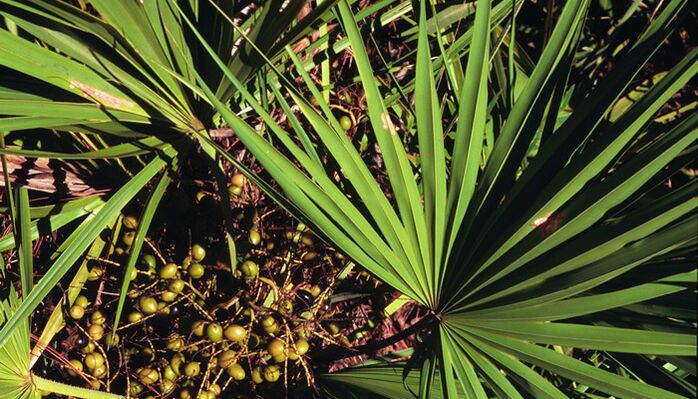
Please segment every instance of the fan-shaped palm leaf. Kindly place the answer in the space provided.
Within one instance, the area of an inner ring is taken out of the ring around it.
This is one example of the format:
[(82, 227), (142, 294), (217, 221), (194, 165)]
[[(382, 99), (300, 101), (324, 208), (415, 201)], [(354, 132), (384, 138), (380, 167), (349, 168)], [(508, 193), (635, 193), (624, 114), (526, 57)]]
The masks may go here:
[[(30, 340), (29, 321), (25, 319), (15, 324), (0, 348), (0, 397), (10, 399), (40, 399), (42, 391), (58, 393), (82, 398), (119, 399), (124, 397), (117, 395), (71, 386), (42, 378), (31, 373), (30, 354)], [(18, 244), (19, 254), (19, 267), (23, 298), (30, 298), (33, 287), (33, 273), (32, 248), (30, 222), (30, 211), (27, 190), (23, 188), (19, 188), (13, 197), (17, 201), (11, 200), (13, 228)], [(13, 286), (5, 299), (0, 302), (0, 324), (4, 327), (21, 306)]]
[[(588, 98), (548, 132), (534, 158), (527, 159), (535, 134), (558, 109), (560, 99), (552, 94), (565, 86), (589, 4), (583, 0), (567, 1), (548, 42), (524, 87), (508, 110), (482, 166), (488, 117), (491, 5), (489, 0), (478, 0), (463, 85), (459, 94), (455, 141), (447, 147), (426, 32), (425, 1), (421, 2), (414, 109), (421, 169), (413, 171), (403, 140), (377, 83), (348, 2), (338, 3), (341, 21), (351, 45), (365, 95), (370, 129), (379, 147), (388, 180), (390, 196), (386, 196), (298, 61), (298, 70), (319, 104), (317, 111), (289, 84), (288, 94), (312, 128), (313, 142), (329, 159), (319, 163), (302, 139), (304, 133), (294, 124), (296, 138), (277, 124), (249, 93), (244, 99), (258, 112), (287, 156), (222, 104), (200, 76), (196, 79), (207, 97), (294, 204), (296, 215), (311, 222), (320, 234), (380, 278), (433, 312), (431, 348), (424, 359), (419, 397), (427, 397), (438, 378), (442, 397), (568, 397), (578, 387), (624, 398), (679, 398), (689, 394), (669, 381), (660, 387), (597, 368), (570, 353), (584, 350), (656, 356), (657, 361), (696, 356), (694, 315), (676, 318), (670, 307), (650, 316), (635, 309), (660, 298), (678, 298), (695, 287), (695, 266), (687, 251), (695, 250), (695, 181), (655, 199), (649, 189), (667, 175), (666, 170), (696, 148), (698, 116), (692, 114), (670, 128), (662, 125), (649, 141), (646, 128), (665, 103), (696, 74), (698, 51), (693, 51), (612, 124), (604, 118), (636, 74), (674, 27), (686, 1), (672, 0), (617, 64), (615, 70), (588, 93)], [(386, 395), (385, 370), (372, 371), (362, 367), (343, 371), (348, 379), (367, 382), (362, 389)], [(225, 74), (244, 95), (246, 90), (233, 74)], [(328, 177), (337, 170), (340, 182)]]

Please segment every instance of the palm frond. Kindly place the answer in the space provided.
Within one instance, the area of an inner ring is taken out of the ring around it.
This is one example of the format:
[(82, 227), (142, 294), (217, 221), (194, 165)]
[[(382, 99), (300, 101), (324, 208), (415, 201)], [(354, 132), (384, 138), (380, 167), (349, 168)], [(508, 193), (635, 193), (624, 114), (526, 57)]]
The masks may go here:
[[(663, 104), (695, 74), (695, 51), (688, 55), (644, 96), (612, 124), (600, 123), (633, 76), (671, 30), (685, 2), (678, 0), (667, 5), (609, 77), (589, 94), (595, 100), (563, 117), (561, 124), (552, 112), (558, 112), (589, 4), (584, 1), (567, 1), (545, 49), (521, 92), (517, 94), (498, 135), (487, 139), (489, 52), (490, 2), (482, 0), (477, 3), (455, 135), (450, 164), (444, 162), (441, 120), (426, 33), (425, 2), (421, 3), (415, 100), (421, 169), (417, 175), (408, 164), (403, 143), (376, 82), (355, 19), (347, 2), (340, 2), (337, 8), (357, 65), (366, 99), (368, 123), (379, 147), (389, 182), (390, 199), (379, 192), (355, 148), (349, 142), (298, 58), (294, 64), (319, 106), (319, 112), (305, 101), (296, 88), (279, 79), (313, 131), (295, 128), (294, 133), (315, 136), (314, 144), (332, 157), (319, 165), (308, 143), (302, 147), (268, 115), (262, 118), (289, 155), (272, 146), (218, 100), (202, 79), (197, 79), (209, 100), (296, 206), (298, 216), (311, 222), (324, 237), (387, 283), (436, 313), (430, 343), (437, 356), (425, 356), (417, 396), (425, 397), (435, 383), (434, 365), (438, 365), (442, 397), (487, 397), (493, 393), (502, 397), (567, 397), (578, 383), (607, 394), (634, 398), (681, 397), (667, 390), (601, 370), (563, 352), (560, 347), (654, 356), (695, 356), (694, 330), (682, 320), (661, 322), (675, 331), (655, 331), (633, 318), (632, 306), (690, 290), (694, 284), (672, 284), (695, 274), (695, 267), (618, 288), (610, 288), (619, 278), (654, 262), (672, 259), (675, 249), (696, 245), (690, 230), (697, 216), (689, 203), (695, 200), (694, 182), (638, 210), (633, 205), (648, 195), (648, 183), (698, 140), (695, 116), (689, 116), (628, 156), (627, 149), (641, 137)], [(395, 394), (367, 381), (390, 381), (389, 370), (363, 374), (364, 389), (382, 396)], [(334, 384), (344, 376), (361, 382), (362, 367), (321, 377)], [(326, 179), (332, 161), (339, 165), (340, 183)], [(248, 92), (243, 98), (264, 116), (263, 107)], [(225, 74), (245, 94), (245, 89), (232, 74)], [(544, 370), (560, 378), (550, 381), (537, 370)], [(349, 202), (347, 187), (362, 200)], [(492, 148), (482, 148), (485, 140), (493, 141)], [(489, 153), (481, 169), (482, 151)], [(534, 140), (538, 152), (528, 152)], [(551, 138), (534, 134), (540, 129)], [(448, 207), (441, 205), (448, 192)], [(561, 150), (565, 158), (552, 157)]]

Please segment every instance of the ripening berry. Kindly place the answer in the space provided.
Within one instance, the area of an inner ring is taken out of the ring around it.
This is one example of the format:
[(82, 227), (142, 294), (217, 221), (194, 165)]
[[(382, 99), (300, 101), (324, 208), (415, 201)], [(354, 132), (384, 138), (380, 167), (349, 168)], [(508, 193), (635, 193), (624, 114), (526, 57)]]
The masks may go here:
[(245, 279), (252, 279), (256, 278), (259, 272), (259, 268), (257, 264), (250, 260), (245, 260), (240, 267), (240, 271)]
[(187, 271), (189, 275), (192, 279), (198, 279), (202, 277), (205, 273), (205, 269), (201, 264), (197, 263), (192, 263), (187, 270)]
[(85, 365), (88, 369), (93, 370), (98, 367), (103, 365), (104, 363), (104, 358), (100, 353), (96, 352), (92, 352), (92, 353), (87, 354), (84, 360)]
[(235, 173), (231, 178), (231, 184), (238, 187), (242, 187), (245, 185), (246, 181), (246, 177), (241, 173)]
[(82, 306), (77, 305), (73, 305), (70, 309), (69, 312), (72, 319), (78, 320), (82, 318), (84, 316), (85, 310)]
[(352, 127), (352, 121), (349, 116), (345, 115), (344, 115), (340, 118), (339, 122), (343, 130), (347, 131), (348, 130)]
[(279, 378), (281, 373), (279, 368), (277, 366), (273, 365), (268, 365), (270, 366), (265, 367), (263, 374), (265, 381), (270, 382), (276, 382)]
[(172, 263), (169, 263), (165, 265), (159, 270), (159, 276), (163, 279), (171, 279), (175, 277), (178, 269), (176, 264)]
[(193, 377), (199, 374), (200, 370), (200, 363), (198, 362), (190, 362), (185, 366), (184, 371), (184, 375), (188, 377)]
[(244, 380), (246, 376), (246, 373), (242, 366), (237, 363), (235, 363), (226, 368), (226, 370), (227, 374), (234, 379), (238, 381)]
[(147, 315), (155, 313), (158, 311), (158, 306), (157, 302), (154, 298), (150, 297), (141, 297), (139, 300), (139, 307), (142, 312)]
[(217, 323), (212, 323), (208, 325), (206, 330), (207, 336), (210, 340), (214, 342), (218, 342), (222, 340), (223, 334), (223, 329), (221, 325)]
[(233, 342), (242, 342), (246, 338), (247, 332), (243, 326), (233, 324), (225, 328), (224, 332), (225, 338)]
[(206, 255), (206, 251), (204, 247), (202, 245), (198, 244), (194, 244), (191, 249), (191, 255), (193, 260), (198, 262), (204, 259)]

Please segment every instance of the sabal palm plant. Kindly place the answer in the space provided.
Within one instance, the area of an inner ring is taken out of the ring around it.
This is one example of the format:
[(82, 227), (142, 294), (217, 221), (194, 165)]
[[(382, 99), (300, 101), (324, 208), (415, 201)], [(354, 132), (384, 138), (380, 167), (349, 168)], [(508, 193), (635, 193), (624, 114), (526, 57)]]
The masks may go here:
[[(350, 42), (367, 105), (366, 114), (372, 136), (379, 148), (390, 186), (381, 187), (297, 59), (298, 72), (319, 105), (317, 110), (279, 73), (288, 95), (275, 91), (277, 101), (292, 100), (310, 128), (294, 122), (292, 131), (285, 131), (230, 72), (225, 73), (265, 122), (279, 150), (223, 104), (200, 77), (197, 82), (228, 124), (283, 190), (297, 216), (309, 221), (321, 235), (382, 280), (429, 310), (430, 316), (418, 326), (429, 331), (425, 344), (417, 347), (403, 374), (388, 365), (368, 365), (321, 377), (328, 395), (345, 398), (352, 390), (384, 397), (406, 396), (400, 381), (413, 367), (422, 370), (414, 391), (419, 398), (430, 397), (438, 379), (440, 397), (488, 398), (565, 397), (586, 391), (626, 398), (681, 398), (696, 393), (691, 385), (675, 382), (665, 370), (667, 384), (660, 387), (644, 382), (641, 373), (628, 377), (602, 370), (574, 356), (579, 350), (629, 354), (630, 361), (689, 364), (695, 359), (695, 319), (680, 311), (681, 301), (695, 289), (695, 203), (696, 185), (693, 181), (658, 198), (649, 197), (652, 188), (687, 162), (685, 155), (694, 154), (698, 117), (694, 114), (673, 125), (647, 130), (667, 101), (695, 75), (698, 52), (694, 50), (612, 124), (606, 118), (610, 108), (680, 19), (685, 1), (671, 1), (618, 62), (613, 71), (586, 95), (586, 100), (567, 114), (561, 106), (589, 5), (585, 0), (567, 1), (541, 55), (521, 92), (515, 97), (514, 87), (500, 80), (506, 102), (492, 95), (492, 52), (493, 8), (490, 0), (478, 0), (463, 80), (449, 74), (451, 91), (445, 95), (437, 90), (427, 31), (426, 2), (421, 0), (414, 100), (419, 167), (415, 170), (370, 64), (356, 21), (347, 1), (338, 3), (339, 19)], [(443, 97), (457, 104), (453, 133), (444, 124)], [(443, 65), (459, 65), (463, 53), (442, 48), (439, 58)], [(653, 299), (670, 297), (669, 306), (652, 309)], [(539, 130), (543, 132), (536, 155), (528, 152)], [(492, 107), (505, 116), (499, 123), (490, 118)]]
[[(408, 158), (404, 132), (399, 131), (387, 104), (399, 97), (380, 91), (349, 1), (328, 1), (288, 31), (301, 2), (272, 1), (255, 15), (261, 19), (230, 20), (211, 2), (90, 2), (101, 18), (61, 2), (0, 0), (0, 11), (7, 21), (0, 31), (0, 65), (17, 72), (0, 79), (0, 132), (38, 128), (79, 133), (69, 139), (93, 149), (72, 154), (2, 148), (2, 154), (88, 159), (157, 155), (106, 201), (91, 198), (52, 217), (63, 223), (90, 214), (72, 234), (50, 268), (0, 330), (0, 347), (7, 345), (40, 302), (143, 186), (160, 175), (144, 210), (132, 253), (137, 254), (169, 179), (164, 166), (175, 168), (192, 143), (198, 141), (211, 156), (237, 161), (208, 137), (214, 111), (218, 112), (282, 190), (251, 175), (291, 213), (313, 225), (318, 234), (382, 280), (429, 310), (430, 316), (417, 326), (427, 332), (402, 373), (383, 363), (368, 364), (319, 377), (323, 394), (346, 398), (347, 390), (379, 397), (407, 396), (402, 379), (421, 397), (569, 397), (574, 390), (633, 398), (687, 397), (696, 389), (662, 369), (662, 387), (650, 384), (635, 364), (649, 361), (690, 367), (695, 355), (695, 320), (681, 312), (681, 303), (695, 286), (695, 265), (689, 262), (695, 249), (695, 182), (648, 202), (650, 188), (678, 169), (695, 148), (697, 117), (647, 130), (668, 99), (695, 74), (697, 51), (690, 54), (611, 124), (605, 117), (637, 73), (675, 26), (687, 1), (671, 0), (638, 40), (627, 49), (613, 71), (587, 94), (587, 100), (570, 112), (562, 108), (589, 1), (568, 0), (542, 54), (522, 89), (506, 74), (518, 66), (511, 50), (507, 71), (501, 68), (500, 45), (508, 38), (505, 17), (513, 10), (512, 3), (478, 0), (472, 28), (449, 41), (439, 35), (438, 16), (427, 20), (425, 0), (420, 2), (414, 104), (402, 103), (416, 115), (419, 167), (415, 169)], [(335, 5), (365, 91), (369, 129), (379, 148), (390, 186), (380, 186), (288, 44), (307, 32), (312, 21), (329, 18), (327, 11)], [(249, 93), (246, 83), (258, 68), (278, 69), (280, 56), (293, 60), (320, 107), (315, 110), (281, 73), (265, 75), (278, 106), (291, 110), (289, 101), (298, 107), (305, 121), (293, 120), (293, 131), (286, 131), (257, 99), (269, 93)], [(629, 356), (625, 366), (634, 377), (619, 376), (580, 360), (578, 349)], [(262, 136), (230, 108), (231, 99), (250, 105), (268, 126), (268, 137)], [(445, 94), (434, 81), (443, 73), (450, 88)], [(440, 52), (431, 56), (430, 34), (436, 35)], [(455, 130), (442, 122), (445, 116), (455, 117)], [(497, 83), (504, 93), (496, 96), (489, 82)], [(653, 301), (668, 298), (663, 307), (652, 307)], [(532, 143), (540, 145), (535, 156), (529, 151)], [(39, 235), (36, 220), (29, 236)], [(442, 102), (456, 107), (449, 115)], [(125, 275), (136, 263), (132, 255)], [(240, 41), (240, 51), (228, 51)], [(3, 249), (15, 245), (7, 238)], [(408, 371), (419, 368), (419, 378)]]

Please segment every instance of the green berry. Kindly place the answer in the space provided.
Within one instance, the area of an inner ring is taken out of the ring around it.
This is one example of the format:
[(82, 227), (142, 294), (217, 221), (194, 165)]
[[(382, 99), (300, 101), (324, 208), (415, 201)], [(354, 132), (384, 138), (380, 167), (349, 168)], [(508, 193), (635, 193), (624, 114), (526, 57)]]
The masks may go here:
[(92, 281), (96, 281), (98, 280), (103, 276), (104, 272), (102, 268), (96, 266), (91, 268), (87, 277), (87, 280)]
[(248, 236), (248, 241), (251, 245), (255, 246), (259, 245), (261, 241), (261, 237), (260, 232), (255, 229), (253, 229), (249, 231)]
[(177, 334), (173, 334), (173, 335), (169, 337), (167, 342), (166, 345), (167, 349), (175, 351), (180, 351), (184, 348), (185, 344), (185, 343), (182, 337)]
[(225, 338), (233, 342), (242, 342), (246, 338), (247, 332), (243, 326), (233, 324), (225, 328), (224, 332)]
[(204, 247), (202, 245), (198, 244), (194, 244), (191, 249), (191, 253), (192, 259), (198, 262), (202, 260), (203, 260), (206, 255), (206, 251)]
[(154, 298), (150, 297), (141, 297), (139, 300), (139, 307), (142, 312), (147, 315), (155, 313), (158, 311), (158, 304), (157, 302)]
[(221, 325), (217, 323), (212, 323), (208, 325), (206, 330), (207, 336), (210, 340), (214, 342), (218, 342), (222, 340), (223, 334), (223, 329)]
[(278, 306), (278, 310), (283, 316), (288, 317), (293, 313), (293, 305), (291, 301), (287, 299), (283, 299), (279, 302)]
[(89, 303), (88, 299), (84, 296), (83, 295), (79, 295), (75, 300), (73, 304), (76, 305), (86, 308), (89, 304)]
[(279, 354), (281, 355), (273, 356), (272, 355), (272, 360), (276, 363), (283, 363), (285, 362), (287, 358), (286, 354)]
[(84, 360), (85, 365), (88, 369), (93, 370), (98, 367), (104, 365), (104, 358), (100, 353), (96, 352), (92, 352), (92, 353), (87, 354)]
[(129, 278), (129, 281), (131, 281), (135, 280), (138, 276), (138, 269), (134, 267), (131, 271)]
[(312, 285), (309, 291), (312, 295), (313, 297), (317, 297), (321, 292), (321, 288), (317, 285)]
[(182, 363), (186, 360), (185, 359), (184, 355), (180, 353), (176, 353), (171, 359), (170, 361), (170, 365), (172, 369), (177, 376), (181, 375), (181, 371), (180, 371)]
[(83, 370), (83, 365), (81, 361), (80, 360), (72, 359), (69, 364), (73, 367), (67, 367), (67, 371), (70, 376), (77, 377)]
[(240, 269), (242, 274), (245, 279), (252, 279), (256, 278), (259, 272), (259, 268), (257, 264), (254, 262), (250, 260), (245, 260), (240, 267)]
[(101, 325), (97, 324), (92, 324), (88, 329), (88, 335), (95, 341), (99, 341), (104, 335), (104, 329)]
[(244, 380), (246, 376), (246, 375), (245, 371), (243, 367), (237, 363), (235, 363), (226, 368), (226, 370), (227, 374), (234, 379), (238, 381)]
[(264, 380), (268, 382), (276, 382), (279, 378), (281, 373), (279, 368), (277, 366), (273, 365), (268, 365), (270, 366), (265, 367), (263, 374)]
[(303, 355), (307, 353), (309, 349), (309, 344), (307, 340), (303, 338), (301, 338), (295, 342), (295, 352), (299, 355)]
[(346, 115), (343, 115), (340, 119), (339, 121), (341, 126), (344, 131), (349, 130), (352, 126), (352, 121), (350, 117)]
[(142, 266), (146, 268), (148, 272), (153, 273), (155, 273), (157, 266), (157, 260), (154, 255), (149, 254), (145, 254), (141, 259)]
[(162, 390), (164, 393), (168, 393), (174, 390), (175, 386), (175, 384), (172, 380), (168, 379), (164, 379), (162, 380), (161, 381), (161, 386)]
[(177, 295), (176, 293), (170, 291), (166, 291), (162, 293), (161, 292), (160, 298), (165, 302), (171, 302), (175, 300)]
[(94, 351), (96, 347), (94, 343), (95, 342), (90, 341), (81, 351), (85, 354), (91, 354), (89, 353), (95, 352)]
[(190, 362), (185, 366), (184, 371), (184, 375), (188, 377), (193, 377), (199, 374), (200, 372), (200, 363), (198, 362)]
[(228, 186), (228, 191), (231, 196), (237, 196), (241, 194), (242, 192), (242, 187), (231, 184), (231, 185)]
[(304, 245), (309, 246), (313, 246), (314, 244), (314, 239), (312, 235), (306, 233), (301, 236), (301, 241)]
[(127, 248), (131, 247), (134, 241), (135, 237), (135, 232), (131, 231), (128, 231), (123, 233), (122, 238), (122, 242)]
[(128, 318), (129, 323), (135, 323), (143, 319), (143, 314), (139, 312), (134, 311), (134, 312), (129, 313)]
[(279, 339), (274, 339), (268, 344), (267, 349), (268, 353), (273, 357), (282, 355), (285, 353), (286, 347), (285, 342)]
[(237, 361), (237, 355), (235, 351), (231, 350), (227, 350), (217, 355), (217, 365), (222, 368), (227, 368), (233, 364)]
[(113, 333), (108, 333), (105, 337), (105, 341), (108, 346), (108, 347), (112, 347), (116, 346), (119, 342), (120, 338), (117, 334)]
[(276, 321), (272, 316), (268, 316), (261, 321), (261, 324), (264, 331), (269, 334), (272, 334), (278, 330), (278, 325)]
[(201, 201), (209, 195), (207, 193), (203, 191), (198, 191), (196, 195), (196, 200), (198, 203), (203, 202)]
[(137, 395), (141, 393), (143, 391), (144, 387), (139, 383), (135, 381), (132, 381), (130, 385), (130, 387), (129, 391), (131, 395)]
[(99, 311), (95, 311), (91, 316), (91, 323), (93, 324), (97, 324), (101, 325), (105, 323), (106, 321), (106, 317)]
[(170, 364), (163, 369), (163, 377), (164, 379), (173, 381), (177, 378), (177, 374), (176, 374)]
[(251, 374), (252, 379), (255, 384), (261, 384), (264, 380), (262, 376), (262, 372), (260, 368), (256, 367), (257, 368), (252, 369)]
[(175, 277), (177, 273), (178, 269), (176, 264), (172, 263), (169, 263), (165, 265), (159, 270), (159, 276), (163, 279), (171, 279)]
[(205, 272), (205, 269), (201, 264), (197, 263), (193, 263), (188, 267), (188, 272), (189, 276), (193, 279), (197, 279), (202, 278)]
[(144, 385), (151, 385), (158, 381), (159, 376), (157, 371), (149, 368), (144, 368), (138, 372), (138, 378), (140, 382)]
[(173, 293), (178, 294), (182, 292), (185, 286), (185, 282), (180, 279), (176, 279), (169, 282), (168, 286), (168, 290)]
[(92, 375), (96, 378), (100, 379), (106, 376), (106, 367), (103, 365), (101, 365), (91, 371)]
[(211, 384), (207, 390), (217, 396), (220, 395), (221, 391), (222, 391), (220, 386), (217, 384)]
[(331, 335), (334, 335), (332, 336), (339, 334), (340, 330), (339, 324), (332, 322), (328, 324), (328, 329)]
[(298, 360), (300, 357), (293, 348), (290, 348), (287, 355), (287, 358), (292, 361)]
[(316, 259), (318, 255), (317, 252), (311, 251), (310, 251), (303, 254), (302, 259), (303, 261), (308, 262), (312, 261)]
[(170, 313), (170, 309), (171, 308), (167, 307), (167, 304), (163, 302), (158, 302), (157, 305), (157, 312), (162, 315), (169, 315)]
[(206, 322), (202, 320), (195, 322), (192, 326), (192, 333), (197, 336), (202, 337), (204, 334), (205, 330)]
[(81, 306), (77, 305), (73, 305), (70, 309), (69, 311), (71, 318), (77, 320), (81, 319), (84, 315), (85, 311), (85, 308)]

